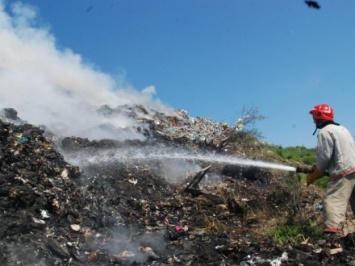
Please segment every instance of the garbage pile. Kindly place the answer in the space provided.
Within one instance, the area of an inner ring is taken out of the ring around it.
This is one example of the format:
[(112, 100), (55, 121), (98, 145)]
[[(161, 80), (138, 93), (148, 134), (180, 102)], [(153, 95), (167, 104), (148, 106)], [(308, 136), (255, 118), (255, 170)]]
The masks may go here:
[[(344, 265), (354, 259), (355, 247), (351, 234), (341, 241), (310, 243), (306, 239), (301, 246), (284, 245), (276, 243), (260, 231), (272, 226), (276, 218), (286, 214), (295, 196), (292, 190), (286, 190), (288, 173), (268, 174), (267, 182), (262, 181), (263, 172), (257, 170), (258, 178), (249, 178), (255, 170), (233, 176), (229, 172), (236, 173), (233, 169), (224, 170), (216, 165), (203, 165), (203, 170), (172, 184), (161, 171), (162, 162), (158, 160), (142, 160), (128, 157), (121, 161), (110, 160), (117, 153), (123, 153), (128, 146), (134, 149), (170, 145), (166, 137), (176, 135), (163, 134), (162, 139), (157, 138), (148, 142), (137, 141), (89, 140), (71, 136), (54, 143), (41, 128), (25, 123), (14, 123), (8, 121), (20, 121), (15, 111), (9, 108), (0, 122), (0, 265), (7, 265), (227, 265)], [(211, 124), (209, 120), (200, 119), (193, 125), (200, 136), (211, 130), (220, 130), (213, 135), (223, 139), (223, 126)], [(313, 207), (315, 196), (303, 193), (302, 204), (308, 215), (320, 215)], [(186, 131), (177, 131), (184, 136), (184, 140), (180, 139), (179, 144), (188, 146), (196, 139), (187, 125)], [(157, 124), (156, 128), (161, 132), (168, 127)], [(177, 119), (176, 123), (182, 128), (184, 123)], [(206, 178), (214, 176), (219, 179)], [(82, 158), (77, 161), (72, 158)]]
[(173, 110), (168, 113), (162, 113), (145, 107), (141, 105), (129, 106), (126, 105), (115, 108), (111, 108), (110, 106), (104, 105), (98, 109), (98, 113), (107, 118), (122, 114), (133, 119), (137, 122), (136, 130), (148, 140), (159, 138), (161, 141), (165, 140), (183, 144), (189, 144), (195, 146), (204, 146), (202, 147), (222, 150), (228, 143), (228, 142), (232, 137), (241, 132), (244, 127), (244, 119), (238, 119), (233, 127), (226, 123), (212, 121), (211, 119), (202, 117), (190, 117), (186, 110), (179, 109)]
[(227, 123), (215, 122), (207, 118), (195, 117), (197, 118), (191, 118), (185, 110), (176, 110), (176, 116), (165, 116), (155, 117), (160, 120), (155, 120), (151, 125), (154, 132), (164, 138), (177, 141), (185, 144), (186, 142), (204, 146), (220, 147), (231, 135), (236, 129), (229, 126)]

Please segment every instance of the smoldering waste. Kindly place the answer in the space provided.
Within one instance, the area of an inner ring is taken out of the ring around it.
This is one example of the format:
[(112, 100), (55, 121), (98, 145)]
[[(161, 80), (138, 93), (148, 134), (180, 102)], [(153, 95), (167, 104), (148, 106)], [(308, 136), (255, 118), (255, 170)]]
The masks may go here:
[[(260, 232), (273, 223), (275, 217), (286, 215), (294, 196), (286, 188), (286, 173), (275, 173), (258, 169), (247, 169), (246, 173), (240, 168), (228, 167), (215, 163), (195, 162), (202, 167), (187, 175), (182, 168), (182, 179), (170, 181), (168, 172), (160, 171), (164, 163), (160, 160), (145, 159), (130, 156), (126, 149), (177, 148), (183, 147), (193, 152), (209, 148), (209, 152), (223, 152), (217, 147), (195, 146), (187, 139), (177, 141), (159, 133), (148, 142), (134, 141), (119, 142), (110, 140), (91, 141), (73, 137), (54, 142), (42, 129), (29, 124), (9, 122), (3, 119), (0, 123), (0, 238), (0, 265), (322, 265), (342, 265), (351, 260), (355, 250), (350, 237), (344, 240), (346, 244), (341, 251), (329, 255), (329, 250), (335, 250), (339, 247), (326, 243), (307, 243), (297, 246), (277, 244)], [(321, 198), (317, 195), (304, 194), (302, 203), (307, 215), (319, 215), (313, 208), (314, 200)], [(193, 186), (189, 186), (197, 171), (206, 169), (202, 176), (202, 181)], [(120, 160), (102, 160), (103, 156), (110, 158), (121, 152), (126, 155)], [(80, 167), (70, 164), (68, 160), (80, 163)]]

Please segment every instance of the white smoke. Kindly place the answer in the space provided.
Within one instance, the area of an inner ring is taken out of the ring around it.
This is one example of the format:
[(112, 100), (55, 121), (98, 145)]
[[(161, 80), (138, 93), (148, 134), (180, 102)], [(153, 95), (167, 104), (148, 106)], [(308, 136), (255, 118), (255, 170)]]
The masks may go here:
[[(36, 125), (44, 125), (58, 135), (86, 137), (90, 139), (108, 138), (121, 139), (142, 137), (135, 133), (136, 121), (124, 113), (112, 115), (108, 118), (96, 112), (100, 106), (107, 105), (114, 109), (124, 105), (142, 105), (148, 112), (148, 117), (150, 109), (168, 113), (173, 111), (159, 101), (152, 98), (156, 90), (152, 85), (140, 92), (128, 85), (118, 87), (118, 80), (107, 74), (98, 71), (95, 66), (84, 63), (82, 57), (69, 49), (59, 49), (56, 45), (56, 40), (47, 27), (39, 25), (36, 12), (31, 6), (18, 3), (11, 5), (8, 12), (4, 3), (0, 3), (0, 108), (13, 108), (17, 111), (20, 118)], [(116, 129), (124, 129), (118, 135)]]

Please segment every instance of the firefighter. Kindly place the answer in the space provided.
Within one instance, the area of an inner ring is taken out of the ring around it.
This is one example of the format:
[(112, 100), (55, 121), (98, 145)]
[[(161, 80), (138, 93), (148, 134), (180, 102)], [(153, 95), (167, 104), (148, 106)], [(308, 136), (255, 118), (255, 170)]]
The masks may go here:
[(313, 117), (316, 127), (313, 136), (319, 128), (316, 152), (316, 165), (314, 165), (312, 171), (307, 177), (307, 186), (323, 176), (326, 170), (329, 172), (330, 176), (329, 182), (325, 190), (323, 201), (323, 213), (324, 233), (334, 233), (344, 235), (343, 227), (346, 217), (346, 213), (349, 202), (353, 213), (355, 214), (355, 145), (353, 137), (347, 129), (334, 121), (334, 112), (332, 107), (327, 104), (320, 104), (313, 107), (310, 113)]

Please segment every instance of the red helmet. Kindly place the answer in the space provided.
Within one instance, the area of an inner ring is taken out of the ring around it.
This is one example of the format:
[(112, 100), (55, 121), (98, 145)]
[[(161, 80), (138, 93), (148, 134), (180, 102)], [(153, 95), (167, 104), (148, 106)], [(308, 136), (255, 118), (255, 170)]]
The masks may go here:
[(316, 120), (326, 120), (333, 121), (334, 117), (334, 111), (332, 107), (327, 104), (321, 104), (313, 107), (313, 109), (309, 113), (313, 115), (313, 119)]

